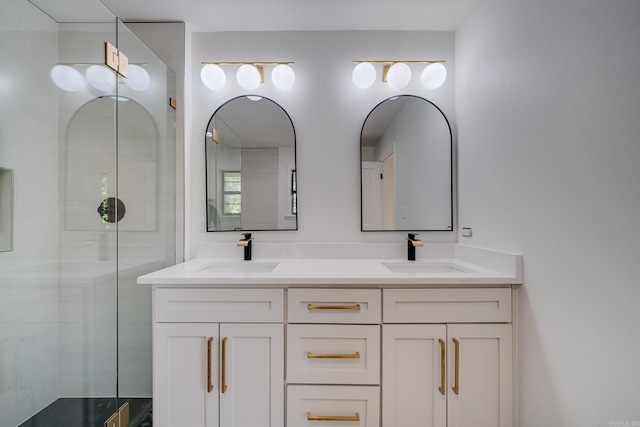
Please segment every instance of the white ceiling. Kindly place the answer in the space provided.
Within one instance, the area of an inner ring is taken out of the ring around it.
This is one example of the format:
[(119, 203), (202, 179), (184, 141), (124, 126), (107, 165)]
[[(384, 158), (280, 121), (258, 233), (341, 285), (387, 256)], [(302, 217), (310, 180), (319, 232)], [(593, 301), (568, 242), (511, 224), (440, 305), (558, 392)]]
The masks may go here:
[(429, 30), (452, 31), (458, 28), (480, 0), (214, 0), (101, 0), (113, 13), (124, 21), (184, 21), (190, 31), (199, 32), (232, 31), (285, 31), (308, 30)]

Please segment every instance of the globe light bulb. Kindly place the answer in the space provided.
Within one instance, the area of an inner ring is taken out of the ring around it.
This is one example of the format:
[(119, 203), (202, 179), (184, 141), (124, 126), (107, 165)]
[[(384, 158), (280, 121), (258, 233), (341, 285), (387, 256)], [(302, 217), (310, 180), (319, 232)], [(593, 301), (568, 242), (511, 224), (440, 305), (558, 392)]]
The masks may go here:
[(200, 74), (201, 80), (206, 87), (211, 90), (219, 90), (225, 85), (226, 81), (226, 76), (224, 72), (221, 67), (215, 64), (206, 64), (202, 69)]
[(257, 67), (251, 64), (244, 64), (237, 69), (236, 76), (237, 81), (241, 88), (247, 90), (251, 90), (255, 89), (259, 86), (261, 78)]
[(108, 94), (114, 94), (115, 92), (117, 78), (115, 73), (110, 69), (101, 65), (90, 65), (85, 72), (85, 78), (88, 84), (89, 91), (95, 96), (98, 97)]
[(77, 92), (85, 87), (85, 80), (79, 71), (67, 65), (55, 65), (50, 72), (50, 78), (58, 88), (68, 92)]
[(288, 90), (292, 88), (295, 82), (295, 74), (293, 70), (289, 65), (285, 64), (280, 64), (273, 68), (272, 75), (272, 81), (275, 87), (281, 90)]
[(146, 90), (150, 87), (151, 83), (151, 79), (148, 72), (145, 69), (138, 65), (130, 64), (129, 67), (128, 77), (123, 79), (126, 86), (136, 91), (142, 91)]
[(371, 87), (375, 81), (376, 77), (376, 72), (375, 68), (372, 63), (366, 62), (361, 62), (355, 66), (352, 75), (352, 79), (355, 86), (361, 89), (365, 89)]
[(387, 73), (387, 82), (392, 88), (396, 89), (400, 89), (404, 87), (408, 84), (411, 77), (411, 69), (407, 64), (403, 63), (394, 63), (389, 69)]
[(446, 80), (447, 76), (447, 71), (445, 66), (441, 63), (433, 63), (426, 66), (422, 73), (421, 78), (422, 83), (425, 88), (430, 89), (436, 89), (442, 86)]

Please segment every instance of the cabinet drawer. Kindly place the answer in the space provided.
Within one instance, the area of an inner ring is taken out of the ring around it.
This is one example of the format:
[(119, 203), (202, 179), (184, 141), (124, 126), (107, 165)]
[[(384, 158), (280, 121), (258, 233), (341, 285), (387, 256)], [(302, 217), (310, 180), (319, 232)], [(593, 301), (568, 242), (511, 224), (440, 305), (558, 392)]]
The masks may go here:
[(154, 302), (155, 306), (155, 322), (233, 322), (242, 323), (269, 322), (276, 323), (283, 322), (284, 314), (284, 291), (279, 289), (170, 289), (160, 288), (155, 290)]
[(381, 317), (381, 291), (374, 289), (288, 289), (288, 323), (335, 323), (368, 324), (380, 323)]
[(287, 329), (287, 378), (289, 383), (332, 384), (379, 384), (380, 376), (380, 327), (376, 325), (289, 325)]
[(287, 411), (287, 425), (293, 427), (318, 426), (323, 421), (331, 421), (327, 425), (334, 427), (379, 427), (380, 423), (379, 415), (380, 391), (378, 386), (293, 386), (288, 386)]
[(507, 288), (496, 288), (494, 289), (385, 289), (383, 296), (383, 317), (385, 323), (448, 323), (511, 322), (511, 290)]

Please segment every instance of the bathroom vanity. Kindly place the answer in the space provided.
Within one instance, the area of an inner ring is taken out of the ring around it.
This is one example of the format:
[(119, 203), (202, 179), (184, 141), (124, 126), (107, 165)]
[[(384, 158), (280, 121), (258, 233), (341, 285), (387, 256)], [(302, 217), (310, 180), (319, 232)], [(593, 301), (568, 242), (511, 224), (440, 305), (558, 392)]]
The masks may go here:
[(354, 426), (442, 426), (505, 427), (515, 425), (514, 392), (515, 295), (522, 280), (522, 257), (456, 245), (455, 258), (411, 261), (370, 259), (260, 259), (252, 261), (211, 259), (197, 259), (138, 278), (138, 283), (153, 285), (154, 383), (154, 425), (161, 426)]

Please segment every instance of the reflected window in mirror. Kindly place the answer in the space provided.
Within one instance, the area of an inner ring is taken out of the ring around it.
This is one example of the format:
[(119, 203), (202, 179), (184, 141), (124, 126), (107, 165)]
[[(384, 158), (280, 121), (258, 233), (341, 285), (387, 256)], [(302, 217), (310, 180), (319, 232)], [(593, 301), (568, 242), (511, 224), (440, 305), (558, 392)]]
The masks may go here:
[(205, 136), (207, 215), (207, 231), (232, 231), (238, 229), (250, 231), (269, 230), (297, 230), (296, 136), (291, 118), (281, 106), (268, 98), (257, 96), (240, 96), (225, 103), (215, 111), (208, 123)]
[(450, 124), (443, 112), (432, 102), (414, 95), (402, 95), (387, 99), (378, 104), (366, 118), (361, 131), (361, 231), (453, 231), (452, 135)]

